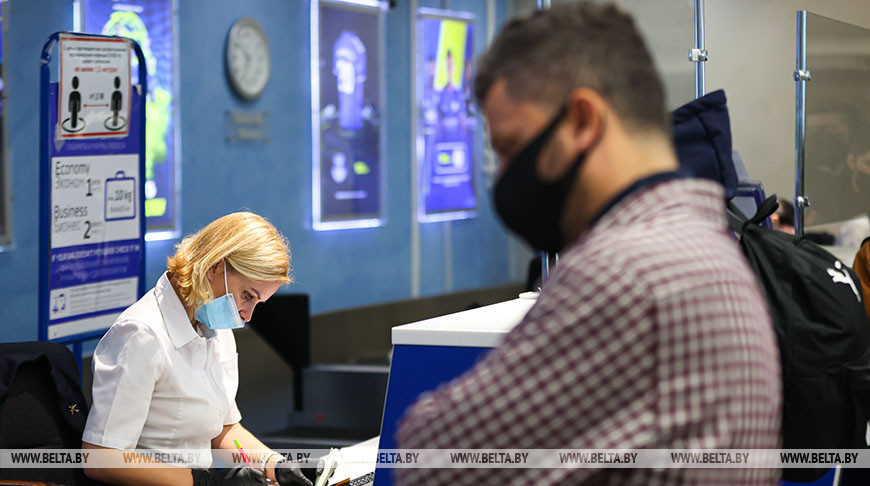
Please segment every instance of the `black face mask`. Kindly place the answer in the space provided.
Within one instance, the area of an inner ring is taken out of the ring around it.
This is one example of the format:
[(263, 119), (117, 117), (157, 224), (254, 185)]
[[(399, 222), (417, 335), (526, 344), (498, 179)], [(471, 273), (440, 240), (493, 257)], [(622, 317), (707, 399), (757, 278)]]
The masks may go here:
[(540, 180), (536, 173), (536, 166), (541, 150), (567, 112), (567, 107), (563, 106), (548, 125), (524, 148), (513, 159), (496, 184), (494, 190), (494, 200), (496, 210), (506, 226), (536, 249), (552, 253), (560, 251), (567, 243), (560, 226), (560, 220), (570, 191), (574, 184), (577, 172), (585, 159), (586, 153), (581, 153), (560, 179), (548, 182)]

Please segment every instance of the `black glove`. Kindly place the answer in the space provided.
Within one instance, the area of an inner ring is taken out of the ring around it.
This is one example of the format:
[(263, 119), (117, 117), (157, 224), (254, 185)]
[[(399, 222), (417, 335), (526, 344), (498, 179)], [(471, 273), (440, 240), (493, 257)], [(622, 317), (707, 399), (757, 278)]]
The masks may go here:
[(275, 464), (275, 476), (279, 486), (312, 486), (325, 467), (325, 462), (322, 457), (318, 462), (316, 468), (310, 467), (302, 467), (298, 464), (292, 463), (284, 459)]
[(194, 486), (261, 486), (267, 484), (264, 475), (257, 469), (246, 466), (240, 466), (232, 469), (220, 470), (206, 470), (194, 469), (192, 470)]

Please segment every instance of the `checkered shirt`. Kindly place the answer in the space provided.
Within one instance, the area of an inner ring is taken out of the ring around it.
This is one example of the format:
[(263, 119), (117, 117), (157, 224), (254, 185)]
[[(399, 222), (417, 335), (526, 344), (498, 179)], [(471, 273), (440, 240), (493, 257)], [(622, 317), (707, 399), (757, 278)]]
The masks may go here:
[[(699, 179), (673, 179), (637, 189), (619, 202), (563, 253), (536, 304), (500, 345), (465, 374), (423, 396), (406, 412), (396, 438), (401, 448), (440, 449), (605, 449), (776, 448), (780, 446), (781, 396), (779, 355), (767, 308), (755, 279), (726, 228), (723, 208), (724, 192), (719, 185)], [(733, 485), (776, 485), (779, 470), (749, 469), (394, 469), (398, 484), (432, 485), (483, 484), (573, 484), (655, 485), (664, 484)]]

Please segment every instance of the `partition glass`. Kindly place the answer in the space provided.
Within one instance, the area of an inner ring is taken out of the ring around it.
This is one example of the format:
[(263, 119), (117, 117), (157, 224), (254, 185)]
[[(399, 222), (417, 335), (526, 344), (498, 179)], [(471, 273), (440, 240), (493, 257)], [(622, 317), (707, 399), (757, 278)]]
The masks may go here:
[(806, 23), (806, 66), (812, 78), (806, 84), (805, 122), (806, 126), (804, 179), (805, 193), (810, 205), (804, 210), (805, 225), (809, 226), (843, 221), (858, 217), (866, 219), (870, 208), (870, 30), (807, 12)]

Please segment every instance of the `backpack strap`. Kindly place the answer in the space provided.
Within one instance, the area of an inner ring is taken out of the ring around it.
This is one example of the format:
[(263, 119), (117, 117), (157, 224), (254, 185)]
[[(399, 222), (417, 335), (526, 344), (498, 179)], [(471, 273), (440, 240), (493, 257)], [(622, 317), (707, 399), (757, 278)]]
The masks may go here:
[(756, 212), (751, 218), (747, 218), (732, 201), (728, 201), (726, 205), (726, 215), (729, 227), (733, 231), (740, 237), (748, 225), (758, 225), (776, 211), (779, 205), (777, 201), (776, 195), (772, 195), (761, 203)]
[(730, 201), (728, 201), (725, 210), (727, 220), (729, 228), (739, 236), (742, 235), (744, 229), (744, 225), (747, 221), (746, 216)]
[(763, 201), (757, 210), (754, 216), (747, 221), (747, 223), (756, 225), (761, 223), (775, 212), (779, 206), (775, 193)]

